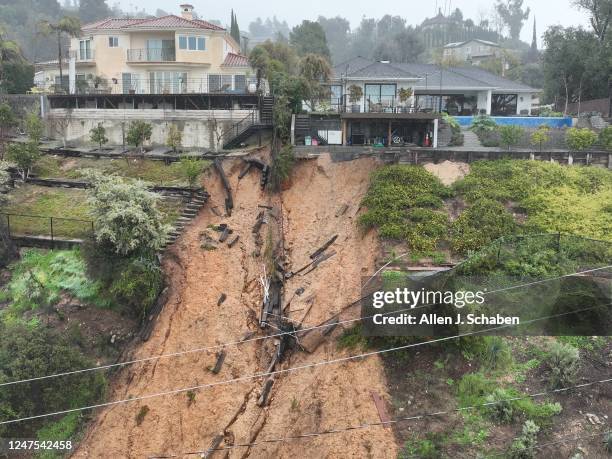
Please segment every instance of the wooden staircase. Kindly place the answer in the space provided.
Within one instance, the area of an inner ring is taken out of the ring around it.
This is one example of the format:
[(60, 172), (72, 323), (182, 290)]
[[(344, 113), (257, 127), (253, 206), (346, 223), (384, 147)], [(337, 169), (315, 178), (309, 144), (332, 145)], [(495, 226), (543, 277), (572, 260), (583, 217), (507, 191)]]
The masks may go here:
[(176, 222), (174, 227), (167, 237), (164, 248), (176, 241), (185, 228), (196, 216), (199, 211), (206, 203), (210, 196), (205, 190), (201, 189), (193, 193), (193, 196), (184, 208)]

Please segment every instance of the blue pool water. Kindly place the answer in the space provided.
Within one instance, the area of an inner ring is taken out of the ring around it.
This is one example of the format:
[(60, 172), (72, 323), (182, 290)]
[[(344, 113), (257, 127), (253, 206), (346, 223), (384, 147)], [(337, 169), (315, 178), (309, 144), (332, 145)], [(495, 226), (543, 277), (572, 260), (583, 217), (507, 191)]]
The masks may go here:
[[(515, 125), (528, 128), (536, 128), (543, 124), (545, 124), (552, 128), (572, 127), (572, 117), (523, 117), (517, 116), (515, 117), (491, 117), (498, 125)], [(466, 127), (470, 126), (473, 122), (474, 116), (454, 116), (460, 125)]]

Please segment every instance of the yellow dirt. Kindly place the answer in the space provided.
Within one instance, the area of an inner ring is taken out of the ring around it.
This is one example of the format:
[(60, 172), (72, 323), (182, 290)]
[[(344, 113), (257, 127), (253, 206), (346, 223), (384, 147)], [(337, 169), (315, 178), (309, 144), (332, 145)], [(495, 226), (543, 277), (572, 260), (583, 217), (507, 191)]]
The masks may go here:
[(469, 163), (453, 162), (447, 160), (437, 164), (431, 163), (424, 164), (424, 168), (439, 178), (444, 185), (450, 185), (466, 176), (470, 172)]
[[(261, 408), (256, 405), (263, 378), (199, 390), (192, 405), (185, 393), (114, 406), (99, 412), (74, 455), (79, 458), (139, 458), (172, 454), (183, 458), (185, 452), (207, 449), (214, 435), (225, 431), (224, 446), (358, 425), (380, 420), (369, 391), (375, 391), (386, 399), (387, 393), (381, 362), (376, 356), (361, 360), (307, 369), (277, 376), (268, 406)], [(258, 204), (279, 204), (278, 198), (272, 199), (259, 188), (260, 174), (252, 171), (239, 182), (237, 177), (242, 165), (238, 160), (223, 164), (233, 188), (235, 208), (231, 217), (216, 217), (210, 209), (211, 205), (223, 209), (223, 193), (216, 175), (205, 182), (212, 196), (211, 201), (186, 231), (166, 258), (165, 267), (172, 281), (170, 298), (158, 320), (151, 339), (137, 348), (130, 357), (135, 358), (208, 346), (240, 339), (249, 330), (262, 335), (258, 323), (262, 293), (257, 280), (262, 270), (263, 259), (251, 256), (256, 247), (251, 230), (259, 211)], [(355, 224), (359, 203), (367, 188), (369, 174), (376, 164), (370, 159), (334, 164), (326, 156), (314, 161), (302, 162), (294, 169), (291, 188), (282, 193), (283, 225), (288, 258), (295, 270), (309, 261), (308, 255), (336, 233), (340, 235), (332, 248), (338, 253), (309, 274), (291, 279), (286, 285), (285, 302), (292, 298), (290, 310), (302, 309), (304, 300), (314, 294), (314, 302), (304, 325), (318, 324), (360, 296), (360, 278), (373, 272), (379, 246), (374, 234), (360, 235)], [(224, 366), (217, 376), (206, 369), (215, 363), (215, 352), (193, 354), (126, 368), (116, 377), (108, 399), (113, 400), (226, 380), (264, 371), (268, 365), (273, 339), (228, 347)], [(392, 431), (382, 426), (281, 443), (262, 443), (250, 448), (242, 447), (215, 453), (213, 457), (295, 458), (348, 457), (397, 457), (397, 449)], [(297, 350), (277, 369), (299, 366), (354, 354), (358, 350), (338, 351), (336, 344), (337, 331), (311, 355)], [(209, 224), (227, 223), (240, 237), (240, 242), (231, 249), (222, 243), (217, 250), (202, 250), (199, 236)], [(150, 409), (138, 426), (136, 418), (144, 405)], [(350, 205), (344, 216), (334, 217), (343, 203)], [(300, 320), (306, 309), (289, 314), (292, 319)], [(222, 292), (228, 299), (219, 307), (217, 301)], [(306, 289), (300, 297), (292, 295), (298, 287)]]

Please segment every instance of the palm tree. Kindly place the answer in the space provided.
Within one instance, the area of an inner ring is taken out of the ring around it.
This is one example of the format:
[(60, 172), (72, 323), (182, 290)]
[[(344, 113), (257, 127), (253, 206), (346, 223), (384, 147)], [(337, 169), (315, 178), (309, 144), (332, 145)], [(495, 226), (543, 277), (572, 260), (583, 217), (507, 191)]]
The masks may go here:
[(6, 30), (0, 24), (0, 88), (2, 87), (3, 79), (3, 74), (2, 70), (5, 63), (20, 61), (22, 57), (20, 49), (16, 42), (6, 39)]
[(56, 35), (58, 48), (58, 62), (60, 81), (61, 85), (63, 81), (62, 60), (62, 50), (61, 41), (64, 34), (70, 37), (79, 37), (81, 30), (80, 20), (78, 18), (71, 16), (64, 16), (56, 24), (45, 20), (39, 23), (39, 27), (42, 33), (46, 35)]

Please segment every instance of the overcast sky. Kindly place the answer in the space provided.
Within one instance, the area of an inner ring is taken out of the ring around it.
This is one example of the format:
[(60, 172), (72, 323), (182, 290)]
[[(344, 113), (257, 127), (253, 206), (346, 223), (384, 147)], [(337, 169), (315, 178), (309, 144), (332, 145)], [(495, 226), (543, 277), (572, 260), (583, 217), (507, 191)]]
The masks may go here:
[[(400, 15), (412, 24), (420, 23), (424, 18), (437, 15), (437, 7), (444, 7), (450, 3), (450, 11), (458, 7), (462, 10), (465, 18), (471, 18), (477, 23), (482, 15), (488, 15), (496, 2), (483, 0), (310, 0), (303, 1), (289, 0), (266, 0), (262, 1), (246, 0), (213, 1), (209, 0), (190, 0), (199, 16), (205, 19), (217, 19), (225, 24), (229, 23), (231, 7), (236, 11), (241, 29), (247, 30), (248, 23), (258, 17), (267, 18), (275, 15), (281, 20), (286, 20), (291, 27), (305, 19), (316, 19), (319, 15), (328, 16), (340, 15), (350, 20), (352, 27), (356, 27), (363, 16), (379, 18), (385, 14)], [(530, 43), (534, 14), (536, 18), (539, 37), (551, 25), (560, 24), (565, 26), (574, 25), (588, 25), (587, 15), (571, 6), (571, 0), (525, 0), (523, 5), (531, 7), (531, 15), (522, 32), (522, 39)], [(153, 14), (158, 7), (172, 14), (178, 14), (180, 1), (164, 0), (118, 0), (122, 8), (127, 11), (144, 8), (148, 12)]]

